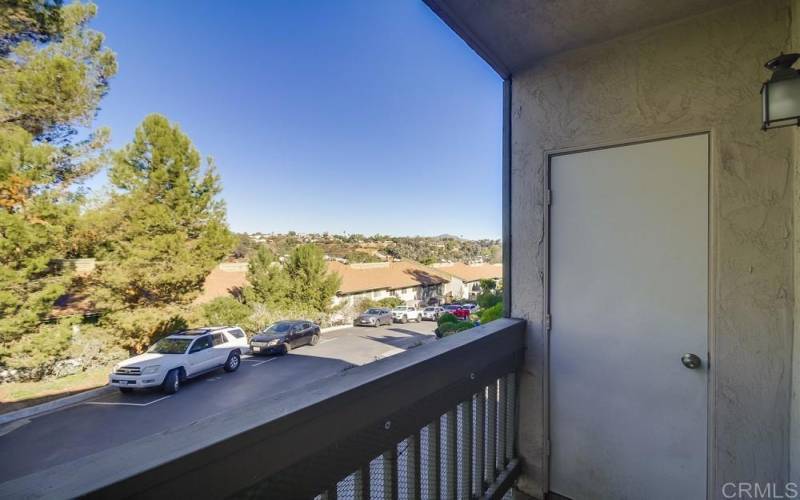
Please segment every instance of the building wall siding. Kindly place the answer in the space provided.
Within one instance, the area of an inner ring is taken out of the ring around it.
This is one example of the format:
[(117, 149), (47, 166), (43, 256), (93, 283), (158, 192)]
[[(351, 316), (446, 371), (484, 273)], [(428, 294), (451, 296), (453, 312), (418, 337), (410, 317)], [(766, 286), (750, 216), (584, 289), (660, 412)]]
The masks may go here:
[(715, 379), (708, 395), (713, 404), (711, 496), (719, 497), (721, 484), (730, 481), (784, 482), (788, 479), (793, 299), (792, 194), (793, 129), (760, 132), (760, 83), (769, 76), (762, 63), (789, 48), (791, 14), (788, 0), (743, 2), (693, 18), (548, 58), (520, 74), (512, 75), (511, 148), (512, 315), (529, 320), (527, 358), (521, 381), (519, 448), (525, 467), (519, 486), (523, 492), (540, 498), (546, 483), (547, 463), (543, 453), (546, 436), (546, 338), (543, 330), (545, 253), (544, 188), (546, 151), (627, 142), (640, 138), (712, 130), (712, 264), (714, 273), (712, 315), (715, 344), (711, 353)]

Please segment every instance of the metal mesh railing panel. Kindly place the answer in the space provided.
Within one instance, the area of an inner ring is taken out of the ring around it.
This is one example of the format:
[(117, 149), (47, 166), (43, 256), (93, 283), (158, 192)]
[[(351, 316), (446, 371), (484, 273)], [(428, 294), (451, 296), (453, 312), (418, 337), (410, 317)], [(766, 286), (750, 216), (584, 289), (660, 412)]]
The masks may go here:
[[(321, 500), (352, 499), (356, 500), (379, 499), (383, 500), (462, 499), (476, 498), (486, 493), (514, 458), (516, 378), (513, 373), (490, 383), (469, 399), (460, 403), (436, 419), (401, 441), (316, 497)], [(511, 499), (510, 489), (501, 497)]]

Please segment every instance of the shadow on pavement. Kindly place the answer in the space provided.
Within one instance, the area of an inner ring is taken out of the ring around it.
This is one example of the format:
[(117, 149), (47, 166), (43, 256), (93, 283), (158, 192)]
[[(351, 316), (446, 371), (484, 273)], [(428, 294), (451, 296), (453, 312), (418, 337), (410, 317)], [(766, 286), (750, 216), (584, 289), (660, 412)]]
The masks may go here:
[[(388, 328), (388, 331), (402, 334), (405, 336), (397, 336), (385, 335), (381, 336), (369, 335), (364, 337), (364, 338), (389, 345), (393, 347), (399, 347), (405, 344), (405, 348), (415, 347), (436, 337), (431, 333), (423, 333), (398, 327)], [(413, 339), (416, 341), (409, 345), (408, 344), (409, 339)]]

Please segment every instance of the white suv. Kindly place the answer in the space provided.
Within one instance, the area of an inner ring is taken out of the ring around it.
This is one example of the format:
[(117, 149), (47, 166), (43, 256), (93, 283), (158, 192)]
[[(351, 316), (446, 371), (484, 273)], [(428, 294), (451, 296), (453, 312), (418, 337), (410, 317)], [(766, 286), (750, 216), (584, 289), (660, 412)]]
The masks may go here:
[(247, 338), (240, 327), (208, 327), (189, 330), (170, 335), (158, 341), (149, 348), (146, 353), (133, 357), (116, 365), (109, 377), (109, 384), (117, 387), (123, 392), (129, 392), (136, 388), (161, 386), (166, 393), (173, 394), (179, 390), (180, 383), (187, 379), (222, 367), (226, 372), (232, 372), (238, 369), (241, 361), (241, 354), (248, 347)]
[(395, 322), (406, 323), (409, 321), (414, 321), (419, 322), (421, 319), (421, 314), (419, 310), (415, 307), (411, 306), (397, 306), (392, 311), (392, 317)]

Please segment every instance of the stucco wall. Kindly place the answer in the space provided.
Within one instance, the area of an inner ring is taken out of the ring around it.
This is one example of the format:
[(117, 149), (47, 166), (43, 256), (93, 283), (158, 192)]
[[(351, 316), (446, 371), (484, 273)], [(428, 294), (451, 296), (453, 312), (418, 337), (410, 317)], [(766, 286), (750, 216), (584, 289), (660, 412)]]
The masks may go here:
[[(800, 321), (794, 320), (794, 327), (792, 370), (792, 378), (790, 444), (790, 481), (800, 485)], [(795, 216), (793, 220), (794, 238), (793, 252), (794, 256), (794, 310), (793, 318), (800, 318), (800, 235), (800, 216)], [(793, 137), (793, 214), (800, 214), (800, 129), (794, 129), (792, 133)], [(794, 52), (800, 51), (800, 22), (793, 22), (791, 28), (791, 45)], [(793, 19), (800, 19), (800, 0), (791, 0), (790, 4)]]
[(711, 360), (714, 376), (709, 395), (713, 405), (712, 492), (718, 498), (721, 484), (730, 481), (786, 482), (789, 471), (789, 430), (793, 300), (792, 189), (793, 129), (761, 132), (759, 86), (768, 75), (762, 64), (790, 45), (790, 16), (788, 0), (741, 2), (725, 9), (549, 58), (512, 77), (511, 141), (512, 315), (529, 319), (527, 361), (521, 381), (519, 449), (525, 465), (519, 487), (528, 494), (540, 497), (546, 476), (544, 406), (546, 343), (543, 331), (544, 211), (543, 205), (545, 154), (548, 150), (628, 142), (632, 139), (702, 130), (712, 130), (712, 306), (713, 338)]

